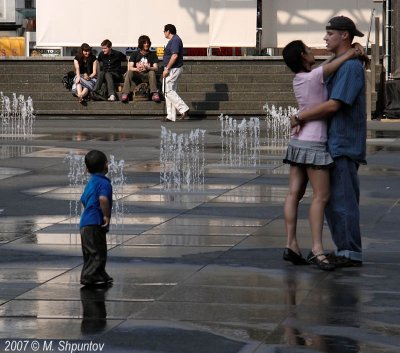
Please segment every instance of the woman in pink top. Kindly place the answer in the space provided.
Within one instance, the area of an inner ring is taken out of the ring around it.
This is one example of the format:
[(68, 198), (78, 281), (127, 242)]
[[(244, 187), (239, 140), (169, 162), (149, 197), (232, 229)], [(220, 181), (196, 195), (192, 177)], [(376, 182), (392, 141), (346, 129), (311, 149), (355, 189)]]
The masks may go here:
[[(299, 129), (294, 129), (283, 162), (290, 164), (289, 179), (289, 191), (284, 204), (284, 214), (287, 237), (287, 243), (283, 255), (283, 259), (296, 265), (315, 264), (322, 270), (333, 270), (336, 266), (325, 257), (322, 241), (322, 232), (325, 206), (329, 198), (329, 169), (334, 162), (327, 151), (326, 143), (327, 139), (327, 129), (326, 120), (321, 119), (308, 122)], [(337, 58), (331, 58), (315, 69), (310, 69), (315, 63), (313, 52), (302, 41), (297, 40), (288, 44), (283, 50), (283, 57), (287, 65), (296, 75), (293, 81), (293, 88), (299, 107), (300, 112), (306, 110), (327, 100), (328, 96), (324, 81), (326, 77), (335, 72), (343, 62), (360, 54), (360, 49), (352, 49)], [(307, 185), (309, 179), (313, 190), (313, 195), (309, 211), (309, 220), (312, 237), (312, 248), (306, 260), (302, 255), (296, 237), (297, 216), (299, 201), (303, 198)]]

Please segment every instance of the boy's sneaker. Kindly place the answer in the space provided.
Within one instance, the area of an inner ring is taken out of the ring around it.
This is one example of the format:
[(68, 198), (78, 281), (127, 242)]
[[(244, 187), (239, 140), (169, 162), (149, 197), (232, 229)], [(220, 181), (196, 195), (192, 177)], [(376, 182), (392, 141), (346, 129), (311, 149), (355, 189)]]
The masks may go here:
[(128, 103), (129, 101), (129, 95), (127, 94), (122, 94), (121, 101), (123, 103)]
[(152, 101), (155, 102), (160, 102), (160, 97), (158, 92), (154, 92), (152, 95)]
[(115, 95), (111, 95), (108, 99), (110, 101), (115, 101), (116, 99)]

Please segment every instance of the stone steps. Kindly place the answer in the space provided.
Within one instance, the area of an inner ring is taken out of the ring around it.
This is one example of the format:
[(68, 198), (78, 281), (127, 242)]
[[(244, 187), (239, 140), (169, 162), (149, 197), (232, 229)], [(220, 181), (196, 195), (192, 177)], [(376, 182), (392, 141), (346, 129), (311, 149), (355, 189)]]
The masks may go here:
[[(238, 116), (265, 116), (263, 106), (267, 103), (278, 107), (297, 106), (292, 90), (292, 82), (293, 76), (280, 57), (202, 58), (186, 58), (183, 72), (178, 85), (178, 92), (191, 109), (191, 116), (196, 117), (218, 116), (222, 114)], [(20, 94), (33, 99), (35, 111), (38, 117), (43, 116), (98, 115), (159, 118), (165, 115), (165, 102), (158, 103), (150, 102), (130, 102), (126, 105), (119, 102), (98, 102), (90, 101), (84, 106), (78, 103), (71, 93), (63, 87), (61, 81), (64, 74), (73, 69), (73, 58), (52, 58), (35, 57), (31, 58), (5, 58), (0, 60), (0, 92), (11, 97), (12, 93)]]

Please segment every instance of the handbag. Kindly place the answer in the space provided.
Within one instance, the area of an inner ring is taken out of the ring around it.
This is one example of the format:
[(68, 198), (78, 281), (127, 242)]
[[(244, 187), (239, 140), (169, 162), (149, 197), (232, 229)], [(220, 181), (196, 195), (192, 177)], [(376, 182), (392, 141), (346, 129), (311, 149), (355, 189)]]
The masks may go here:
[(69, 71), (63, 76), (62, 81), (62, 83), (65, 89), (69, 90), (72, 88), (74, 81), (75, 74), (74, 71)]
[(133, 93), (133, 101), (146, 101), (150, 99), (150, 87), (148, 83), (144, 82), (145, 83), (141, 83), (134, 88)]

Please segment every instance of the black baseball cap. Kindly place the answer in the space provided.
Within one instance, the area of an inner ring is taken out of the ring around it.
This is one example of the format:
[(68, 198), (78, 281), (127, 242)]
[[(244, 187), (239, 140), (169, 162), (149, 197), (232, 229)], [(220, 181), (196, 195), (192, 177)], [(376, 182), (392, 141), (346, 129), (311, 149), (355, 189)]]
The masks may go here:
[(348, 31), (355, 36), (362, 37), (365, 35), (357, 29), (354, 23), (350, 18), (343, 16), (337, 16), (332, 18), (331, 18), (326, 26), (326, 30), (344, 30)]

